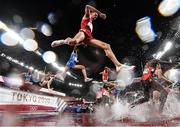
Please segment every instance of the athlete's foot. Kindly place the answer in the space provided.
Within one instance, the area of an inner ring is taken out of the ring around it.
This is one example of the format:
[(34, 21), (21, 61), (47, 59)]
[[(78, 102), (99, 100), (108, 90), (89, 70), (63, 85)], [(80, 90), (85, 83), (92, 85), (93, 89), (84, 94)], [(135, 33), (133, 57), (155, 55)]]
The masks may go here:
[(121, 65), (116, 67), (116, 71), (119, 72), (122, 68), (126, 70), (134, 70), (135, 66), (133, 65), (134, 66), (123, 65), (125, 64)]
[(125, 65), (125, 69), (130, 70), (134, 70), (135, 68), (135, 66), (133, 65), (131, 66)]
[(87, 78), (83, 81), (88, 82), (89, 82), (93, 80), (92, 78)]
[(122, 69), (122, 65), (118, 65), (120, 66), (116, 66), (116, 72), (118, 72)]
[(67, 44), (67, 41), (63, 39), (61, 40), (56, 40), (51, 43), (51, 47), (61, 46), (62, 45)]
[(52, 88), (47, 89), (51, 92), (52, 90), (53, 92), (53, 88)]

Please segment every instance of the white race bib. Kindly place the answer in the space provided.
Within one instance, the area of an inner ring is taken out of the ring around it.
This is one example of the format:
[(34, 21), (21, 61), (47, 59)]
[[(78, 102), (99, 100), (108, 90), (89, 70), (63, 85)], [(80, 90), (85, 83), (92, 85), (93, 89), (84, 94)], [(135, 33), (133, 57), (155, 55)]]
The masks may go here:
[(89, 23), (87, 24), (89, 27), (92, 33), (93, 29), (93, 26), (91, 22), (87, 22)]

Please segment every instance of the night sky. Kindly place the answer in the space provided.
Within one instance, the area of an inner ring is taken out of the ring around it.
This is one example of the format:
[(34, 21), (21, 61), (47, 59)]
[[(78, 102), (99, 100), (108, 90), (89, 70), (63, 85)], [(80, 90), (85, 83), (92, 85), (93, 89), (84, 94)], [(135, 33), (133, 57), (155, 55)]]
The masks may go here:
[[(0, 0), (0, 20), (6, 23), (10, 27), (18, 32), (21, 28), (26, 27), (36, 27), (38, 23), (47, 23), (51, 25), (53, 32), (52, 36), (48, 37), (39, 32), (35, 30), (35, 39), (38, 43), (40, 48), (44, 51), (51, 50), (55, 52), (58, 56), (58, 62), (64, 65), (67, 61), (73, 48), (69, 46), (63, 46), (55, 48), (51, 48), (50, 45), (53, 40), (66, 38), (68, 36), (72, 37), (79, 31), (81, 19), (84, 13), (84, 8), (87, 3), (91, 4), (101, 11), (107, 14), (107, 20), (98, 19), (94, 22), (94, 26), (93, 33), (94, 37), (110, 44), (114, 52), (118, 59), (123, 63), (128, 63), (131, 65), (136, 65), (136, 76), (139, 76), (142, 72), (142, 67), (147, 59), (152, 58), (152, 54), (156, 53), (160, 47), (164, 44), (164, 40), (169, 39), (173, 37), (177, 27), (174, 24), (180, 21), (179, 12), (172, 16), (168, 17), (164, 17), (160, 15), (157, 9), (159, 4), (162, 0), (86, 0), (22, 0), (24, 1), (16, 0)], [(95, 48), (90, 46), (86, 47), (82, 46), (79, 52), (79, 61), (87, 67), (88, 73), (91, 77), (95, 78), (99, 78), (99, 72), (101, 72), (104, 66), (115, 68), (111, 61), (106, 57), (104, 52), (100, 49)], [(3, 52), (13, 57), (23, 61), (28, 64), (31, 65), (40, 70), (43, 70), (46, 65), (47, 70), (56, 71), (55, 69), (48, 65), (38, 56), (33, 53), (25, 51), (21, 46), (9, 47), (5, 46), (0, 43), (0, 52)], [(137, 20), (145, 16), (149, 16), (152, 22), (152, 26), (154, 30), (157, 34), (156, 40), (150, 43), (146, 44), (140, 40), (135, 32), (135, 25)], [(174, 48), (174, 50), (166, 54), (163, 58), (163, 60), (169, 60), (169, 56), (175, 59), (179, 58), (179, 48)], [(55, 24), (50, 24), (47, 17), (49, 13), (54, 13), (57, 20)], [(13, 15), (18, 15), (22, 17), (24, 23), (18, 24), (13, 21)], [(176, 39), (174, 43), (179, 44), (179, 39)]]

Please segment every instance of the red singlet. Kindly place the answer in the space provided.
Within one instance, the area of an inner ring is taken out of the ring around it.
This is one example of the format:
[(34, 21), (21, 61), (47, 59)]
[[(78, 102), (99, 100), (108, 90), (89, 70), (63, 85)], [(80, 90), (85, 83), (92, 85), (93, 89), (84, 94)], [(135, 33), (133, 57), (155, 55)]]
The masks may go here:
[(151, 67), (146, 66), (143, 72), (142, 80), (147, 80), (148, 78), (152, 79), (151, 73), (155, 71), (155, 69), (154, 68), (150, 66)]
[(92, 33), (93, 29), (92, 20), (89, 18), (84, 18), (83, 16), (81, 23), (81, 27), (80, 31), (81, 31), (85, 33), (85, 40), (84, 38), (83, 42), (86, 43), (86, 41), (93, 38)]
[(102, 74), (102, 79), (103, 81), (107, 81), (108, 79), (108, 71), (104, 70)]

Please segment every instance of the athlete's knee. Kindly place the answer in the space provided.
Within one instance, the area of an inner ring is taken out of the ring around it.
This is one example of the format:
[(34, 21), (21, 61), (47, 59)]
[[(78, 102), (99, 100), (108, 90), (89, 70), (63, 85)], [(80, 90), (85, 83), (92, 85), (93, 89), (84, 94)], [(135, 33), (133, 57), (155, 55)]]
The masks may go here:
[(83, 65), (79, 65), (79, 68), (82, 70), (86, 69), (85, 68), (85, 66)]
[(82, 69), (85, 70), (85, 66), (82, 65)]
[(105, 43), (101, 44), (103, 45), (103, 49), (105, 50), (109, 50), (111, 48), (110, 45), (110, 44)]
[(77, 44), (77, 40), (76, 39), (72, 39), (72, 38), (68, 40), (68, 44), (72, 45), (76, 45)]
[(110, 48), (111, 50), (111, 48), (110, 44), (106, 44), (107, 46), (108, 51)]

